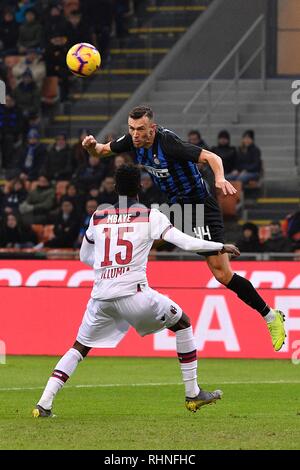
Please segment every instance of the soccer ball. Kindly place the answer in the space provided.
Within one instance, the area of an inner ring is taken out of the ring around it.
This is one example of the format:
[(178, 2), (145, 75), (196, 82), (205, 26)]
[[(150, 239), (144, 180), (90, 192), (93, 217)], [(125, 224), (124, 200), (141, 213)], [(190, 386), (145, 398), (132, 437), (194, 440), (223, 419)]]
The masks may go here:
[(90, 76), (100, 67), (101, 61), (101, 57), (99, 52), (93, 45), (86, 43), (80, 43), (71, 47), (68, 52), (66, 58), (66, 62), (69, 69), (73, 74), (79, 77), (86, 77)]

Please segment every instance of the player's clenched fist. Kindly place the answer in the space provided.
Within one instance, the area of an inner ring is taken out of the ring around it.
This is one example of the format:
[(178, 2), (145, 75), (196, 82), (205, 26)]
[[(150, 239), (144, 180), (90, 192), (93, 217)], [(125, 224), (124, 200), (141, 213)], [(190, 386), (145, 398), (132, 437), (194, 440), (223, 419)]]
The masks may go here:
[(226, 253), (231, 254), (235, 256), (240, 256), (240, 252), (238, 248), (234, 245), (230, 244), (224, 244), (223, 249), (222, 248), (221, 253)]
[(89, 135), (85, 137), (82, 142), (82, 146), (89, 152), (95, 150), (96, 148), (97, 142), (94, 136), (90, 135)]

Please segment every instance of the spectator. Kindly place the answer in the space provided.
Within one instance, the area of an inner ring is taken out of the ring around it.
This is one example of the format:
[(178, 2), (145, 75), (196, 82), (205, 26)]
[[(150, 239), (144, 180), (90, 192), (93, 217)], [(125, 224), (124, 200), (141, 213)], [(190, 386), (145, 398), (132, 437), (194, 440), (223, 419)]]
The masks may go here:
[(12, 68), (12, 73), (16, 80), (17, 86), (21, 82), (23, 74), (28, 70), (30, 70), (34, 81), (37, 85), (40, 91), (42, 87), (43, 81), (46, 75), (46, 67), (44, 62), (41, 58), (41, 56), (38, 49), (28, 49), (25, 56)]
[(194, 145), (196, 145), (204, 149), (210, 150), (209, 149), (209, 148), (205, 141), (203, 140), (201, 135), (199, 131), (197, 130), (190, 130), (188, 134), (188, 142)]
[(85, 209), (85, 213), (82, 218), (77, 241), (77, 247), (80, 247), (84, 236), (87, 229), (89, 225), (90, 220), (93, 214), (96, 210), (98, 206), (98, 201), (94, 199), (90, 199), (86, 202)]
[(41, 175), (38, 179), (38, 183), (36, 189), (30, 192), (28, 196), (24, 202), (20, 206), (20, 212), (22, 215), (22, 219), (25, 223), (30, 224), (46, 224), (49, 218), (48, 213), (54, 206), (55, 202), (55, 189), (51, 186), (47, 176)]
[(43, 166), (43, 171), (47, 176), (49, 180), (68, 180), (71, 176), (71, 151), (69, 146), (67, 143), (66, 135), (63, 133), (56, 136), (56, 140), (54, 145), (50, 149), (46, 158), (44, 168)]
[(53, 4), (50, 8), (49, 13), (47, 16), (47, 21), (45, 25), (45, 43), (48, 43), (52, 37), (64, 35), (66, 30), (67, 25), (66, 20), (62, 13), (62, 9), (60, 4)]
[(224, 169), (225, 177), (233, 171), (236, 167), (237, 155), (235, 147), (230, 145), (230, 133), (226, 130), (221, 130), (218, 135), (218, 146), (212, 147), (211, 151), (215, 153), (220, 157), (221, 157)]
[(42, 39), (42, 24), (38, 21), (36, 11), (30, 8), (25, 13), (25, 22), (20, 26), (18, 44), (20, 54), (26, 53), (27, 49), (40, 47)]
[(100, 189), (100, 191), (98, 199), (99, 205), (102, 204), (109, 204), (113, 205), (117, 203), (118, 199), (118, 196), (115, 190), (115, 181), (113, 177), (111, 176), (107, 176), (102, 183)]
[(0, 50), (6, 55), (13, 54), (17, 54), (17, 46), (16, 48), (18, 38), (19, 30), (19, 26), (15, 20), (13, 13), (11, 9), (8, 8), (3, 11), (2, 18), (0, 25)]
[(5, 217), (0, 230), (0, 246), (6, 248), (28, 248), (33, 247), (37, 240), (35, 234), (30, 227), (26, 226), (20, 222), (15, 214), (7, 214)]
[(6, 93), (6, 104), (0, 107), (0, 153), (2, 157), (2, 167), (6, 169), (15, 167), (15, 156), (16, 148), (21, 144), (25, 125), (25, 121), (21, 109), (16, 104), (16, 102), (12, 95)]
[(21, 80), (15, 91), (15, 95), (16, 101), (18, 106), (22, 109), (24, 116), (28, 117), (31, 114), (40, 114), (40, 93), (37, 85), (34, 81), (30, 69), (26, 69), (22, 76)]
[(121, 155), (117, 155), (111, 159), (110, 158), (110, 157), (107, 158), (102, 160), (103, 162), (106, 166), (108, 174), (113, 175), (114, 175), (117, 169), (123, 165), (132, 163), (132, 160), (130, 156), (126, 154), (119, 154)]
[(236, 244), (242, 253), (244, 252), (247, 253), (255, 253), (260, 252), (262, 251), (262, 247), (259, 240), (258, 233), (258, 228), (255, 224), (251, 223), (245, 223), (242, 227), (242, 236), (241, 238), (237, 240)]
[(45, 56), (46, 66), (47, 70), (46, 73), (48, 77), (54, 76), (58, 77), (59, 81), (60, 91), (60, 98), (62, 102), (66, 100), (68, 96), (69, 90), (69, 83), (70, 75), (66, 66), (66, 55), (69, 48), (67, 35), (57, 32), (52, 35), (54, 36), (48, 38), (46, 45)]
[(66, 190), (66, 194), (62, 196), (61, 201), (62, 202), (66, 199), (70, 201), (73, 205), (75, 209), (76, 213), (81, 214), (83, 210), (84, 204), (84, 198), (83, 196), (79, 194), (77, 186), (74, 183), (70, 182), (67, 187)]
[(115, 0), (115, 6), (114, 4), (115, 12), (115, 13), (116, 34), (118, 38), (122, 38), (128, 34), (128, 18), (130, 10), (130, 4), (129, 0)]
[(66, 34), (68, 38), (69, 44), (71, 46), (78, 43), (82, 42), (91, 43), (92, 39), (91, 31), (88, 24), (82, 18), (81, 12), (79, 10), (75, 10), (70, 13), (67, 20), (66, 29)]
[[(208, 187), (210, 192), (215, 196), (216, 195), (215, 188), (215, 181), (214, 174), (211, 168), (208, 164), (201, 163), (199, 166), (200, 170), (205, 181)], [(196, 145), (204, 149), (209, 150), (207, 143), (203, 140), (201, 135), (199, 131), (197, 130), (191, 130), (188, 134), (188, 142), (194, 145)]]
[(294, 213), (288, 215), (285, 221), (286, 223), (286, 232), (288, 237), (291, 241), (293, 244), (293, 249), (300, 249), (300, 210), (299, 210)]
[(49, 248), (72, 248), (77, 238), (79, 229), (79, 221), (72, 201), (66, 198), (61, 202), (60, 212), (55, 220), (54, 227), (54, 236), (52, 239), (45, 243), (45, 246)]
[(100, 189), (99, 187), (95, 185), (96, 186), (91, 186), (88, 191), (87, 200), (90, 199), (94, 199), (98, 201), (99, 202), (100, 193)]
[(141, 178), (141, 189), (139, 197), (140, 202), (146, 206), (150, 208), (152, 204), (161, 204), (166, 201), (166, 198), (162, 192), (155, 186), (151, 177), (149, 173), (143, 171)]
[(27, 145), (21, 153), (18, 165), (19, 173), (21, 180), (27, 180), (32, 181), (37, 179), (41, 169), (43, 165), (47, 155), (47, 151), (44, 145), (40, 143), (40, 137), (39, 132), (35, 129), (31, 129), (27, 135)]
[(18, 9), (16, 12), (15, 17), (18, 24), (23, 23), (25, 20), (25, 16), (26, 12), (28, 9), (32, 9), (34, 7), (35, 1), (29, 0), (20, 0), (18, 3)]
[(105, 167), (102, 162), (98, 157), (90, 156), (87, 164), (81, 166), (76, 173), (75, 179), (80, 189), (84, 191), (88, 191), (88, 188), (92, 186), (99, 186), (105, 175)]
[(279, 221), (273, 221), (270, 225), (270, 238), (265, 241), (263, 245), (264, 252), (277, 252), (282, 253), (287, 252), (291, 252), (292, 250), (291, 244), (287, 237), (284, 236), (282, 232), (281, 225)]
[(262, 166), (260, 149), (254, 144), (254, 130), (249, 130), (244, 132), (241, 145), (238, 149), (237, 154), (237, 158), (236, 167), (233, 172), (227, 175), (229, 180), (236, 180), (240, 181), (245, 184), (252, 180), (257, 180), (259, 179)]
[(110, 0), (85, 0), (82, 4), (83, 11), (85, 18), (87, 18), (90, 23), (92, 28), (95, 33), (97, 40), (97, 44), (100, 51), (101, 49), (102, 62), (102, 66), (105, 65), (109, 57), (109, 51), (110, 39), (114, 14), (114, 3)]
[(24, 183), (21, 179), (17, 178), (11, 182), (8, 189), (4, 194), (2, 205), (3, 205), (3, 212), (6, 214), (17, 213), (19, 209), (19, 205), (25, 200), (27, 196), (27, 192)]
[(74, 144), (72, 148), (71, 155), (71, 164), (73, 173), (77, 173), (76, 172), (80, 166), (85, 165), (87, 164), (89, 156), (88, 152), (83, 148), (82, 143), (83, 139), (88, 135), (90, 135), (90, 131), (85, 129), (80, 129), (79, 134), (79, 138), (78, 142)]

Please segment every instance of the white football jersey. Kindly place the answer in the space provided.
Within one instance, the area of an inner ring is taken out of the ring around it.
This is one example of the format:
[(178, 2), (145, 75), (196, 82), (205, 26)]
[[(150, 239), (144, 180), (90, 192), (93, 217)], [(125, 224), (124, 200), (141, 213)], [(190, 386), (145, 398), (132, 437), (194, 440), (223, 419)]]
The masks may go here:
[(128, 208), (116, 208), (112, 206), (103, 210), (98, 210), (92, 215), (86, 234), (86, 239), (95, 244), (95, 256), (94, 261), (95, 279), (91, 298), (105, 300), (132, 295), (137, 292), (138, 284), (147, 285), (146, 267), (148, 256), (154, 240), (159, 239), (164, 231), (171, 226), (169, 219), (157, 209), (149, 209), (138, 202)]

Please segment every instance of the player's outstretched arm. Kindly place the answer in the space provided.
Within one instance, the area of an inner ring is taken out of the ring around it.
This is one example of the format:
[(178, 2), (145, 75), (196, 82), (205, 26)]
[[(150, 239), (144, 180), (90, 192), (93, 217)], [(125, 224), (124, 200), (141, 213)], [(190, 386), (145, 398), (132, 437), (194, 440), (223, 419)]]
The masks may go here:
[(238, 248), (233, 245), (225, 245), (221, 243), (208, 241), (197, 238), (192, 237), (182, 232), (174, 227), (172, 227), (165, 231), (165, 233), (161, 236), (164, 240), (173, 244), (186, 251), (200, 252), (217, 251), (221, 253), (227, 253), (232, 254), (236, 256), (240, 255)]
[(109, 156), (113, 154), (110, 147), (110, 142), (106, 144), (102, 144), (98, 142), (97, 141), (94, 136), (90, 135), (85, 137), (82, 143), (83, 148), (92, 156), (98, 157), (102, 157)]
[(231, 184), (231, 183), (225, 179), (223, 165), (222, 160), (219, 156), (212, 152), (202, 149), (199, 160), (199, 162), (208, 163), (212, 170), (215, 176), (215, 184), (217, 188), (221, 189), (224, 195), (234, 195), (237, 191)]
[(95, 246), (93, 243), (89, 243), (86, 239), (84, 236), (80, 250), (80, 261), (86, 264), (91, 267), (93, 267), (95, 259)]

